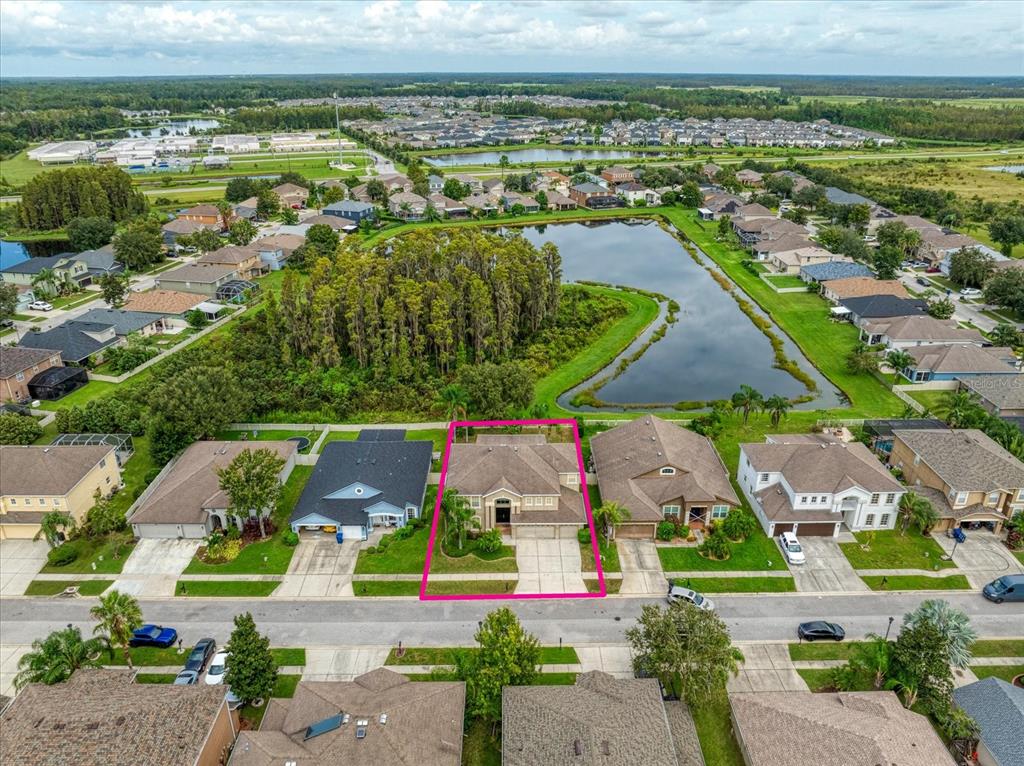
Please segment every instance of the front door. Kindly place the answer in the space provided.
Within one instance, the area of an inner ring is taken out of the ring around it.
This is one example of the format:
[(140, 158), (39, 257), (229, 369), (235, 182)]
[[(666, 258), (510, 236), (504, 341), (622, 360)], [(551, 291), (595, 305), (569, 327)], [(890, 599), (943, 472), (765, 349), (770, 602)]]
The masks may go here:
[(510, 524), (511, 505), (511, 501), (506, 498), (503, 498), (495, 500), (495, 524)]

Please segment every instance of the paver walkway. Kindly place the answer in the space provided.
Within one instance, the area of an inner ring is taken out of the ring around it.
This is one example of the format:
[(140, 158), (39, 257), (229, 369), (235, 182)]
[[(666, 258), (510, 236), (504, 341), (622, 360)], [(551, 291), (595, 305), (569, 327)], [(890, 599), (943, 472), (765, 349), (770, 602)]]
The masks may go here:
[(584, 593), (586, 589), (582, 576), (582, 568), (579, 544), (576, 539), (516, 539), (516, 558), (519, 575), (515, 593), (519, 594), (544, 593)]
[(622, 576), (621, 594), (665, 595), (667, 589), (667, 582), (654, 542), (647, 540), (617, 540), (616, 545), (618, 550)]

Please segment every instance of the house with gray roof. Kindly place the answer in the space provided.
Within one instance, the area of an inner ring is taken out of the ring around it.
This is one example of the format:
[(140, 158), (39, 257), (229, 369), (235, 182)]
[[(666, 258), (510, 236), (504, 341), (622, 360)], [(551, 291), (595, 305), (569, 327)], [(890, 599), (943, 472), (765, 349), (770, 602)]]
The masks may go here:
[(1011, 348), (983, 347), (971, 344), (930, 344), (906, 348), (905, 352), (913, 359), (913, 363), (898, 372), (908, 380), (914, 382), (963, 380), (982, 375), (990, 377), (1004, 375), (1010, 378), (1021, 377), (1019, 370), (1014, 366), (1018, 361)]
[(959, 378), (961, 390), (967, 390), (978, 398), (982, 406), (990, 413), (997, 416), (1024, 416), (1024, 375), (978, 374)]
[(344, 539), (366, 540), (375, 527), (401, 528), (410, 520), (420, 517), (433, 453), (433, 444), (429, 441), (406, 441), (403, 430), (364, 430), (356, 441), (332, 441), (325, 445), (288, 521), (294, 532), (318, 531), (326, 527), (335, 527)]
[(825, 191), (826, 198), (831, 204), (842, 206), (849, 206), (861, 204), (872, 206), (876, 204), (874, 201), (855, 193), (847, 192), (836, 187), (826, 186)]
[(617, 679), (598, 670), (579, 674), (573, 686), (505, 686), (502, 691), (502, 766), (536, 766), (540, 764), (601, 764), (605, 766), (696, 766), (703, 763), (692, 725), (678, 702), (663, 702), (657, 679)]
[(846, 317), (859, 327), (867, 320), (883, 318), (888, 319), (910, 316), (922, 316), (927, 314), (927, 302), (923, 300), (904, 298), (888, 294), (873, 294), (842, 299), (837, 304), (847, 311)]
[(76, 287), (82, 287), (91, 283), (92, 279), (88, 264), (73, 253), (63, 253), (51, 256), (33, 257), (0, 270), (0, 280), (10, 284), (26, 287), (33, 287), (33, 282), (44, 269), (50, 269), (54, 274), (54, 278), (45, 286), (54, 294), (63, 283)]
[(978, 763), (982, 766), (1024, 766), (1024, 746), (1020, 743), (1024, 732), (1024, 688), (1016, 687), (998, 677), (991, 677), (954, 689), (953, 696), (954, 704), (973, 718), (980, 728), (980, 742), (978, 748)]
[(116, 260), (113, 249), (113, 245), (109, 244), (97, 249), (84, 251), (77, 254), (77, 259), (85, 263), (92, 279), (96, 280), (103, 276), (120, 273), (124, 270), (123, 264)]
[(859, 323), (861, 339), (870, 345), (882, 344), (891, 350), (905, 350), (924, 345), (951, 345), (970, 344), (982, 346), (987, 342), (977, 329), (960, 327), (956, 320), (940, 320), (924, 314), (892, 317), (881, 317), (866, 319)]
[(364, 219), (373, 221), (376, 217), (376, 208), (373, 204), (356, 200), (342, 200), (323, 207), (322, 215), (340, 218), (358, 224)]
[(71, 320), (46, 331), (26, 332), (18, 345), (27, 348), (46, 349), (59, 352), (65, 364), (80, 365), (90, 359), (94, 362), (101, 362), (104, 351), (111, 347), (125, 344), (124, 338), (115, 334), (113, 326), (106, 323), (90, 323)]
[(980, 430), (974, 429), (896, 430), (888, 464), (901, 470), (908, 488), (927, 499), (939, 514), (938, 530), (948, 529), (966, 522), (980, 522), (998, 532), (1013, 514), (1024, 509), (1024, 464)]
[(61, 354), (48, 349), (40, 349), (15, 346), (0, 346), (0, 402), (21, 402), (30, 397), (29, 383), (38, 374), (49, 369), (62, 367)]
[(227, 264), (215, 264), (196, 263), (183, 265), (160, 274), (155, 278), (155, 283), (158, 288), (177, 291), (201, 294), (211, 298), (217, 297), (218, 289), (230, 282), (238, 279), (238, 273), (236, 268)]
[(513, 536), (527, 538), (575, 538), (578, 530), (587, 523), (585, 508), (581, 487), (581, 471), (575, 443), (548, 443), (545, 436), (539, 433), (518, 434), (480, 433), (472, 443), (453, 443), (450, 450), (448, 468), (444, 489), (454, 489), (465, 498), (479, 520), (481, 529), (507, 528)]
[(872, 272), (865, 265), (850, 261), (837, 260), (831, 262), (806, 265), (800, 268), (799, 276), (802, 280), (810, 284), (816, 284), (839, 279), (852, 278), (869, 278), (873, 276)]
[(891, 529), (895, 526), (899, 501), (905, 489), (866, 446), (858, 442), (845, 443), (822, 434), (767, 435), (766, 442), (741, 444), (737, 480), (767, 535), (771, 537), (786, 531), (805, 536), (837, 536), (844, 525), (852, 531)]
[(95, 308), (87, 311), (73, 321), (108, 325), (112, 327), (116, 335), (125, 338), (134, 332), (143, 335), (159, 334), (164, 329), (161, 322), (162, 316), (151, 312), (132, 311), (123, 309), (103, 308)]
[(655, 539), (657, 524), (666, 520), (678, 521), (695, 529), (703, 529), (713, 520), (723, 519), (731, 509), (739, 506), (740, 502), (731, 484), (728, 471), (710, 440), (705, 437), (652, 415), (646, 415), (596, 435), (591, 440), (593, 468), (596, 472), (602, 500), (615, 502), (630, 511), (630, 519), (616, 527), (617, 537)]

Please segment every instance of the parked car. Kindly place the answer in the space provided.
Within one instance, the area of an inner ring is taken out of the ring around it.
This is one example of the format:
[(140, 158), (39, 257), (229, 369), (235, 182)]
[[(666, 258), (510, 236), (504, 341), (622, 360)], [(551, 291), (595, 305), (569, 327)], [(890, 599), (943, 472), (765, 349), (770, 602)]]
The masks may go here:
[(228, 709), (233, 711), (236, 710), (242, 706), (243, 702), (234, 692), (229, 689), (226, 695), (226, 700), (228, 704)]
[(681, 602), (686, 602), (694, 605), (703, 610), (714, 610), (714, 603), (700, 594), (690, 589), (681, 586), (675, 585), (670, 582), (667, 597), (668, 603)]
[(205, 683), (208, 685), (217, 685), (222, 684), (225, 677), (227, 660), (228, 656), (227, 652), (217, 652), (211, 661), (205, 677)]
[(845, 632), (843, 628), (837, 624), (823, 621), (802, 622), (798, 627), (798, 637), (803, 640), (809, 641), (822, 640), (827, 640), (842, 641), (845, 637)]
[(1008, 601), (1024, 601), (1024, 574), (1014, 574), (1000, 577), (984, 586), (982, 593), (986, 598), (998, 604)]
[(200, 674), (209, 660), (213, 656), (216, 651), (216, 641), (212, 638), (204, 638), (196, 643), (189, 655), (184, 667), (186, 671), (195, 671)]
[(51, 303), (41, 300), (37, 300), (29, 304), (28, 307), (30, 310), (39, 311), (50, 311), (54, 308)]
[(929, 267), (929, 263), (925, 261), (915, 261), (911, 264), (913, 268), (920, 269), (926, 269)]
[(805, 555), (799, 542), (795, 534), (791, 532), (783, 532), (778, 537), (779, 544), (788, 563), (796, 565), (803, 565), (806, 561)]
[(932, 287), (931, 282), (927, 278), (921, 277), (917, 277), (915, 281), (919, 285), (925, 287)]
[(177, 639), (177, 631), (173, 628), (150, 624), (145, 624), (134, 631), (129, 643), (130, 647), (139, 647), (150, 646), (162, 648), (167, 648), (174, 644)]
[(195, 685), (198, 683), (199, 673), (193, 670), (183, 670), (178, 673), (173, 682), (173, 685)]
[(982, 290), (975, 288), (963, 288), (960, 292), (961, 297), (965, 297), (969, 298), (978, 297), (982, 295)]

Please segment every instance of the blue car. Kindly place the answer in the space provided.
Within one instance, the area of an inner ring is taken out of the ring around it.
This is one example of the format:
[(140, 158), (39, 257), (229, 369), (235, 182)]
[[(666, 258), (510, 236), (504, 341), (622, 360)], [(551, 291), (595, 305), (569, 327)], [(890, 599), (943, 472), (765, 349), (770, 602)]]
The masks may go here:
[(177, 634), (176, 629), (157, 625), (147, 624), (135, 630), (129, 644), (132, 647), (138, 647), (151, 646), (163, 648), (169, 647), (175, 643), (177, 639)]

